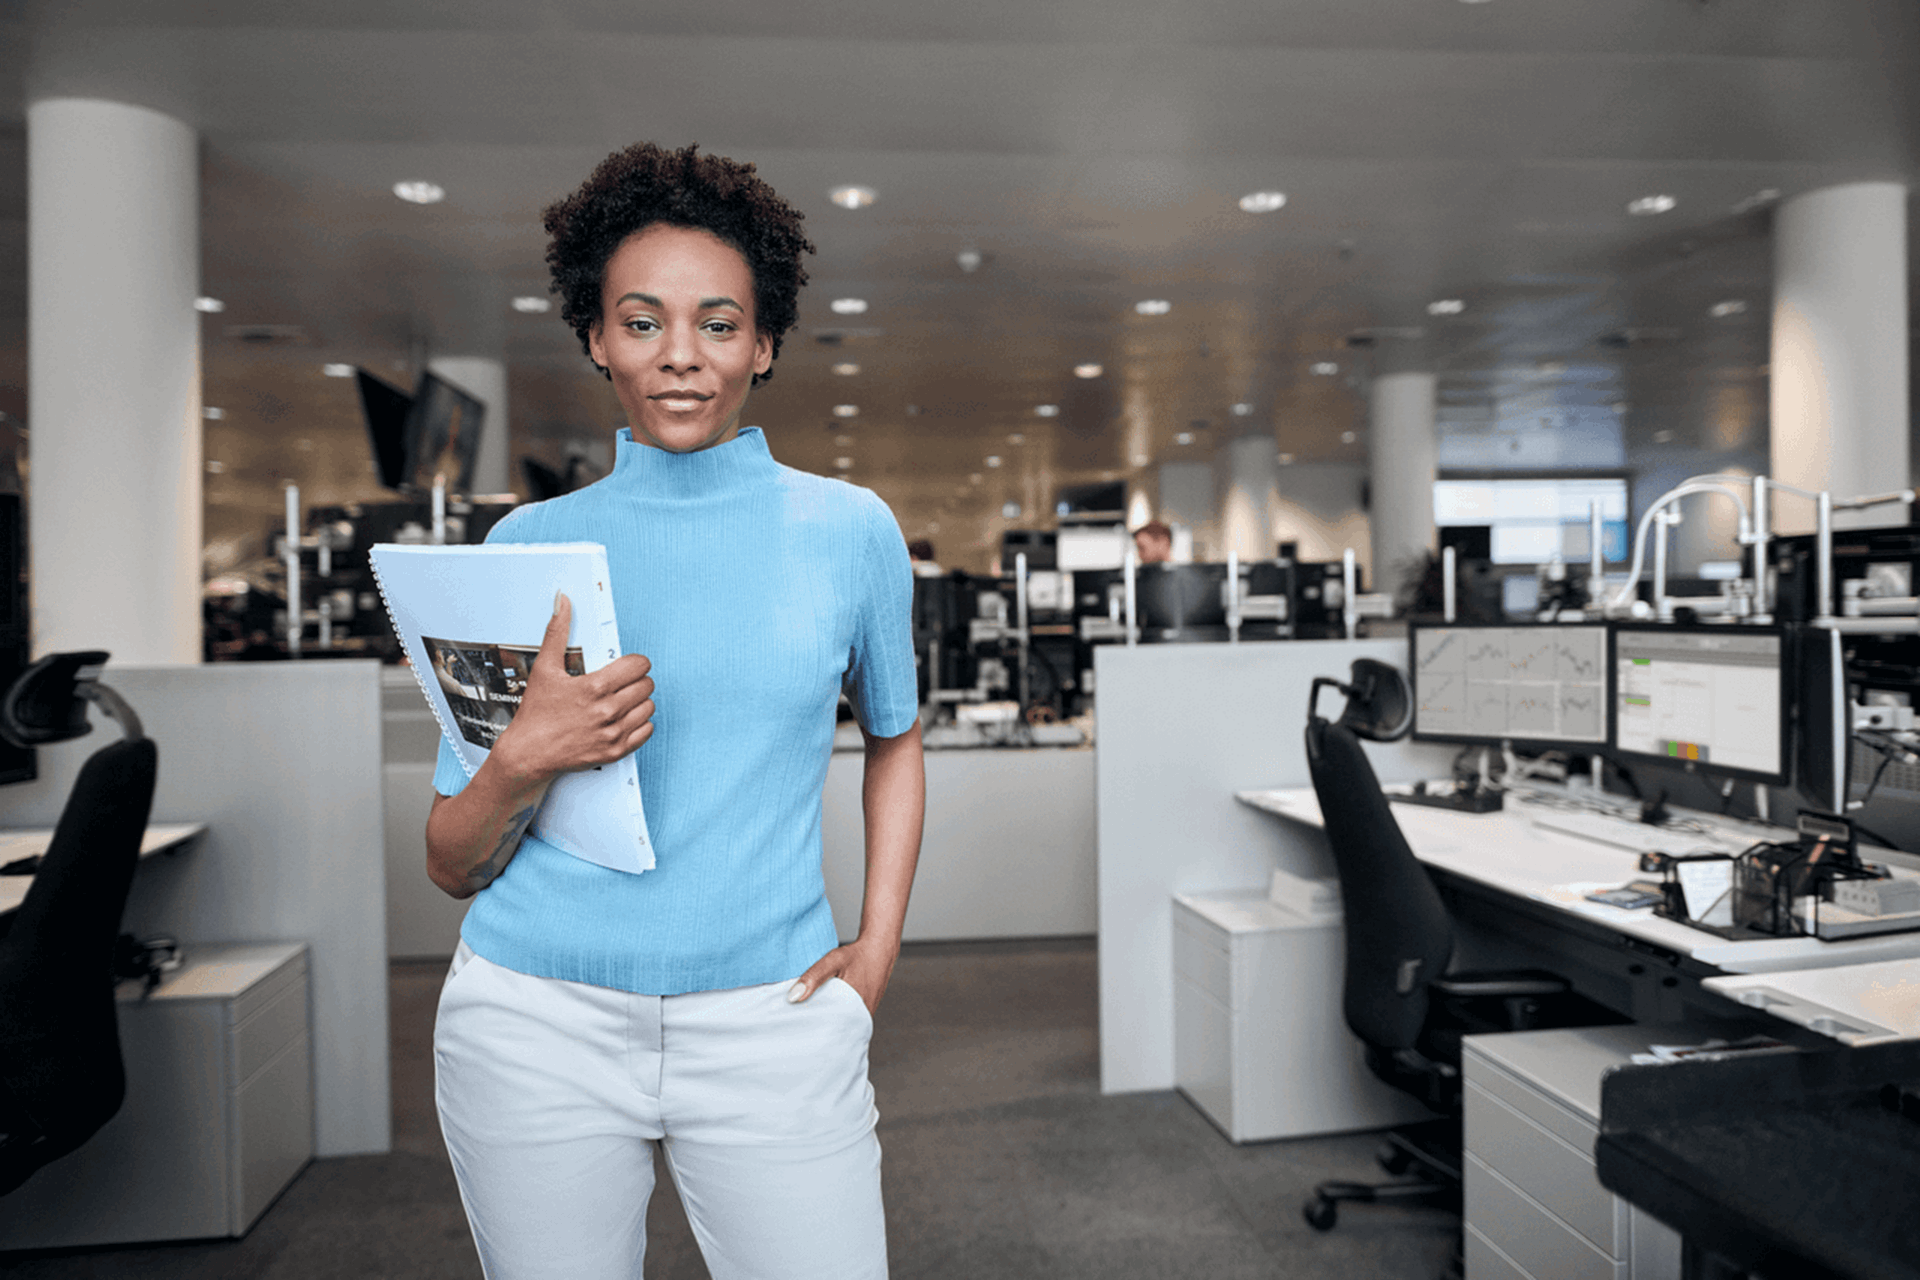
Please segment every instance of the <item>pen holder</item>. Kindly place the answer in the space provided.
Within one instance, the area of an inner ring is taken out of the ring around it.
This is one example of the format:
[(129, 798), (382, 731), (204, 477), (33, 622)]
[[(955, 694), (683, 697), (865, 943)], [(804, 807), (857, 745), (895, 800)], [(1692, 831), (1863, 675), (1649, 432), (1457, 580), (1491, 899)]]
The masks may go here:
[(1739, 857), (1734, 866), (1733, 917), (1735, 925), (1775, 936), (1796, 936), (1805, 931), (1793, 911), (1794, 899), (1809, 888), (1804, 852), (1795, 846), (1766, 845)]

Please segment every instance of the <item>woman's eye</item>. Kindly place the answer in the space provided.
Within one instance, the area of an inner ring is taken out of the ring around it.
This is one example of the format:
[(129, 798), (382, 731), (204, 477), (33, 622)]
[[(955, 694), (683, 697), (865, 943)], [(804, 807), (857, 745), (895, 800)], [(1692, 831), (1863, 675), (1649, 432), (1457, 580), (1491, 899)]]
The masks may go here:
[(720, 320), (709, 321), (703, 326), (709, 333), (718, 334), (729, 334), (735, 331), (735, 326), (729, 322)]
[(626, 327), (635, 332), (646, 333), (657, 331), (659, 327), (655, 321), (648, 317), (636, 317), (626, 322)]

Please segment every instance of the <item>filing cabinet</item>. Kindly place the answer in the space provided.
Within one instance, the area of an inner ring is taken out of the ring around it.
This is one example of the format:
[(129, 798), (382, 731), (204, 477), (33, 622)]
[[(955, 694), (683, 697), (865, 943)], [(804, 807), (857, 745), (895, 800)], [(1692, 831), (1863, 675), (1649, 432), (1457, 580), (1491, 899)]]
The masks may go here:
[(1594, 1173), (1601, 1076), (1655, 1044), (1697, 1044), (1706, 1037), (1698, 1026), (1650, 1026), (1637, 1024), (1471, 1036), (1463, 1043), (1465, 1244), (1468, 1280), (1680, 1280), (1682, 1243), (1677, 1233), (1602, 1187)]
[(120, 1112), (80, 1149), (44, 1168), (13, 1194), (0, 1199), (0, 1249), (64, 1247), (242, 1235), (313, 1156), (313, 1092), (307, 952), (305, 944), (199, 944), (184, 949), (185, 963), (143, 999), (136, 983), (121, 984), (118, 1013), (128, 1092)]

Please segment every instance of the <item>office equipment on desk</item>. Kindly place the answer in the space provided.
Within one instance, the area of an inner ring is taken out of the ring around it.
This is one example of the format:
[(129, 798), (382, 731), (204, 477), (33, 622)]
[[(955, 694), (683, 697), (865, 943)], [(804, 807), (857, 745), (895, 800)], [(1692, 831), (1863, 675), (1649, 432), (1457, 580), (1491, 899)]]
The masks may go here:
[[(1359, 658), (1348, 682), (1316, 677), (1310, 693), (1305, 751), (1346, 905), (1343, 1011), (1348, 1025), (1365, 1045), (1366, 1064), (1382, 1081), (1415, 1097), (1444, 1117), (1392, 1133), (1381, 1163), (1392, 1174), (1414, 1168), (1417, 1176), (1376, 1186), (1339, 1181), (1321, 1183), (1303, 1209), (1307, 1222), (1320, 1231), (1335, 1226), (1338, 1202), (1401, 1199), (1449, 1203), (1460, 1189), (1460, 1116), (1459, 1043), (1463, 1031), (1514, 1030), (1594, 1013), (1570, 997), (1567, 981), (1545, 972), (1450, 973), (1454, 942), (1452, 921), (1424, 866), (1415, 858), (1392, 813), (1359, 740), (1389, 741), (1407, 731), (1409, 692), (1401, 674), (1382, 663)], [(1317, 714), (1318, 695), (1327, 685), (1348, 696), (1338, 723)]]
[(1489, 744), (1510, 743), (1540, 747), (1599, 746), (1606, 744), (1609, 691), (1606, 624), (1549, 624), (1494, 626), (1455, 626), (1414, 623), (1409, 626), (1414, 717), (1412, 731), (1415, 740)]
[(1657, 1044), (1698, 1044), (1718, 1027), (1626, 1024), (1466, 1037), (1462, 1042), (1465, 1256), (1469, 1276), (1554, 1280), (1582, 1276), (1606, 1276), (1618, 1280), (1677, 1280), (1682, 1272), (1679, 1234), (1602, 1186), (1595, 1171), (1594, 1146), (1599, 1132), (1601, 1079)]
[(1422, 805), (1474, 813), (1496, 812), (1504, 808), (1504, 793), (1498, 789), (1478, 786), (1462, 781), (1451, 780), (1438, 786), (1421, 780), (1406, 788), (1388, 789), (1386, 793), (1388, 799), (1396, 803)]
[(1613, 626), (1611, 664), (1614, 675), (1610, 740), (1614, 751), (1629, 760), (1641, 759), (1779, 787), (1789, 785), (1789, 690), (1784, 635), (1778, 627), (1617, 623)]
[(13, 1192), (46, 1166), (80, 1147), (119, 1111), (125, 1094), (125, 1078), (109, 979), (119, 927), (154, 792), (158, 753), (130, 706), (97, 679), (109, 656), (104, 651), (52, 654), (35, 663), (10, 687), (0, 705), (0, 733), (22, 746), (68, 741), (90, 732), (86, 706), (94, 704), (120, 723), (124, 737), (91, 754), (78, 773), (40, 868), (0, 945), (0, 1196)]
[[(1920, 1167), (1920, 1122), (1897, 1108), (1920, 1082), (1920, 1041), (1906, 1040), (1845, 1049), (1619, 1068), (1602, 1079), (1596, 1166), (1601, 1183), (1680, 1231), (1685, 1262), (1705, 1275), (1758, 1273), (1771, 1278), (1910, 1277), (1920, 1272), (1920, 1215), (1914, 1214), (1914, 1170)], [(1882, 1101), (1889, 1084), (1894, 1108)]]
[(184, 965), (143, 998), (136, 983), (121, 984), (115, 1009), (129, 1067), (125, 1106), (86, 1146), (41, 1171), (27, 1186), (0, 1200), (0, 1251), (242, 1236), (314, 1155), (314, 1104), (307, 946), (301, 943), (205, 944), (193, 946)]

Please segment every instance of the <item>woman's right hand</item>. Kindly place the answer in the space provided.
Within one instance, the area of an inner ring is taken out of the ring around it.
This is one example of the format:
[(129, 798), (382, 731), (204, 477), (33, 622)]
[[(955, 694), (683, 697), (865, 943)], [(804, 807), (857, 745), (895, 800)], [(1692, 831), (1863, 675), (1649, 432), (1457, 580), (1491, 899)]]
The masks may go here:
[(492, 746), (488, 761), (508, 781), (519, 786), (548, 783), (560, 774), (617, 761), (639, 747), (651, 736), (654, 686), (647, 657), (635, 654), (622, 656), (597, 671), (570, 677), (565, 670), (566, 643), (571, 621), (571, 602), (560, 592), (513, 720)]
[(511, 861), (551, 782), (561, 774), (619, 760), (651, 737), (654, 685), (645, 656), (627, 654), (595, 672), (570, 677), (565, 670), (566, 641), (571, 621), (571, 603), (561, 593), (531, 669), (518, 710), (464, 790), (452, 797), (436, 795), (426, 828), (428, 877), (451, 897), (467, 898), (489, 885)]

